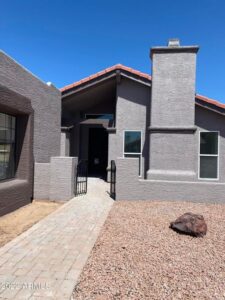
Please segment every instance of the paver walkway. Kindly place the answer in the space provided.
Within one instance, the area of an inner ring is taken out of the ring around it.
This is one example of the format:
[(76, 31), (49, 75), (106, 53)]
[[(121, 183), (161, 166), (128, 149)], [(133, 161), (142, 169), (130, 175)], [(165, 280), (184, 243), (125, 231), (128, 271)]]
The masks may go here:
[(113, 200), (107, 194), (108, 184), (98, 179), (90, 179), (88, 185), (89, 191), (87, 195), (81, 196), (73, 199), (23, 233), (0, 249), (0, 299), (56, 299), (65, 300), (70, 298), (74, 287), (92, 248), (96, 240), (100, 230), (113, 204)]

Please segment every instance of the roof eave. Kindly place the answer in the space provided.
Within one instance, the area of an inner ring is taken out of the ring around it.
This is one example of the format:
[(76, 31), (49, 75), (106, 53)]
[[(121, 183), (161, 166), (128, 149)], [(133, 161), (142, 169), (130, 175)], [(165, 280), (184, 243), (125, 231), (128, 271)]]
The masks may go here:
[(79, 92), (83, 90), (110, 79), (119, 76), (121, 76), (145, 85), (147, 86), (151, 86), (151, 80), (147, 78), (139, 76), (138, 74), (133, 74), (133, 73), (126, 70), (120, 69), (114, 69), (114, 70), (104, 74), (102, 74), (97, 77), (91, 79), (87, 81), (82, 82), (78, 85), (75, 85), (63, 91), (62, 92), (62, 99), (65, 99), (66, 97)]
[[(62, 93), (62, 99), (64, 99), (68, 96), (72, 94), (76, 93), (80, 91), (110, 78), (118, 76), (119, 71), (119, 76), (123, 76), (149, 86), (151, 86), (152, 77), (150, 75), (125, 66), (120, 64), (116, 64), (118, 65), (113, 66), (95, 74), (81, 80), (77, 82), (75, 82), (60, 89)], [(204, 107), (211, 108), (213, 107), (216, 111), (222, 112), (222, 114), (225, 114), (225, 104), (221, 103), (220, 102), (198, 94), (197, 93), (195, 97), (198, 101), (202, 102)], [(202, 103), (196, 103), (200, 105)]]

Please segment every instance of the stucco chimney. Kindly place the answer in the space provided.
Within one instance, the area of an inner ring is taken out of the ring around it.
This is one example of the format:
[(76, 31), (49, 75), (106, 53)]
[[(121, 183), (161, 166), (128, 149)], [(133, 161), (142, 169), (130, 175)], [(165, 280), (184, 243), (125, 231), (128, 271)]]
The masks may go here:
[(183, 158), (182, 151), (191, 155), (194, 145), (194, 137), (195, 128), (194, 124), (195, 114), (195, 85), (196, 63), (196, 56), (199, 46), (180, 46), (180, 39), (170, 39), (167, 47), (155, 47), (151, 49), (150, 53), (152, 60), (152, 82), (150, 118), (149, 134), (150, 142), (150, 163), (148, 174), (148, 178), (166, 179), (184, 178), (185, 180), (189, 176), (194, 176), (194, 168), (190, 156), (187, 161)]
[(152, 67), (152, 81), (151, 126), (158, 126), (163, 127), (167, 126), (184, 127), (194, 126), (194, 114), (195, 92), (196, 55), (199, 48), (198, 46), (180, 46), (180, 43), (178, 39), (170, 39), (167, 47), (155, 47), (151, 49)]

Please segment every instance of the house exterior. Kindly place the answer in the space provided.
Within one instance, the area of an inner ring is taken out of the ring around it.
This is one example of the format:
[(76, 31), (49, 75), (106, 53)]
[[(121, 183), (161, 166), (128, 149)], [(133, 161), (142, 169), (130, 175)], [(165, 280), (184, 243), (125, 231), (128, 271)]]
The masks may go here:
[[(0, 120), (1, 124), (0, 155), (0, 215), (4, 214), (30, 202), (34, 198), (44, 199), (45, 197), (42, 192), (43, 186), (39, 183), (40, 179), (45, 175), (44, 181), (46, 186), (49, 180), (49, 169), (40, 170), (50, 163), (51, 157), (60, 156), (60, 142), (61, 110), (61, 95), (60, 91), (51, 85), (50, 86), (40, 80), (24, 68), (3, 52), (0, 50)], [(11, 140), (7, 137), (12, 135), (11, 131), (15, 137)], [(36, 187), (38, 184), (38, 195), (36, 195)], [(7, 170), (13, 168), (9, 175)], [(15, 122), (13, 126), (9, 123)], [(13, 119), (12, 122), (7, 120)], [(13, 130), (10, 130), (14, 126)]]
[(205, 202), (225, 202), (225, 105), (211, 99), (195, 94), (196, 59), (198, 50), (198, 46), (180, 46), (179, 40), (170, 40), (167, 47), (153, 47), (150, 54), (152, 61), (152, 76), (121, 65), (117, 65), (65, 87), (60, 91), (51, 84), (44, 83), (5, 54), (0, 51), (0, 118), (2, 135), (0, 147), (0, 214), (3, 214), (29, 202), (32, 198), (39, 199), (66, 200), (73, 197), (77, 162), (83, 160), (88, 160), (88, 176), (97, 176), (110, 181), (111, 161), (116, 161), (116, 200), (175, 200)]
[[(152, 77), (121, 65), (117, 65), (66, 87), (62, 88), (62, 125), (71, 129), (67, 133), (67, 146), (71, 147), (65, 151), (81, 159), (88, 159), (91, 172), (95, 163), (97, 169), (102, 162), (102, 169), (110, 170), (110, 161), (115, 160), (117, 169), (116, 176), (116, 199), (153, 200), (181, 200), (221, 202), (225, 200), (223, 196), (225, 176), (224, 168), (225, 164), (223, 152), (225, 151), (224, 136), (224, 105), (195, 94), (196, 57), (198, 50), (198, 46), (180, 46), (178, 40), (172, 40), (167, 47), (156, 47), (151, 49), (152, 69)], [(93, 157), (93, 151), (88, 153), (88, 149), (93, 148), (91, 135), (94, 135), (96, 140), (101, 139), (101, 147), (97, 147)], [(92, 131), (99, 126), (99, 137)], [(101, 136), (100, 131), (108, 133), (106, 137)], [(109, 156), (106, 164), (105, 158), (101, 161), (103, 155)], [(107, 143), (108, 151), (104, 150)]]

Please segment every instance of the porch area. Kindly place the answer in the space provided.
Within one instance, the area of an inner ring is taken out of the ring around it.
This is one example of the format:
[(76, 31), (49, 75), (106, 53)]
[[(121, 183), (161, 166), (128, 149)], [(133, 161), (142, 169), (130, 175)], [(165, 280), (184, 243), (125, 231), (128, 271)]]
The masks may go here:
[(112, 158), (111, 149), (112, 140), (111, 136), (114, 132), (115, 128), (116, 102), (116, 82), (115, 78), (109, 78), (104, 81), (94, 86), (86, 86), (75, 93), (71, 93), (67, 98), (62, 101), (62, 117), (61, 140), (61, 156), (68, 156), (77, 157), (78, 161), (88, 161), (88, 177), (100, 178), (106, 181), (109, 181), (110, 171), (110, 162)]

